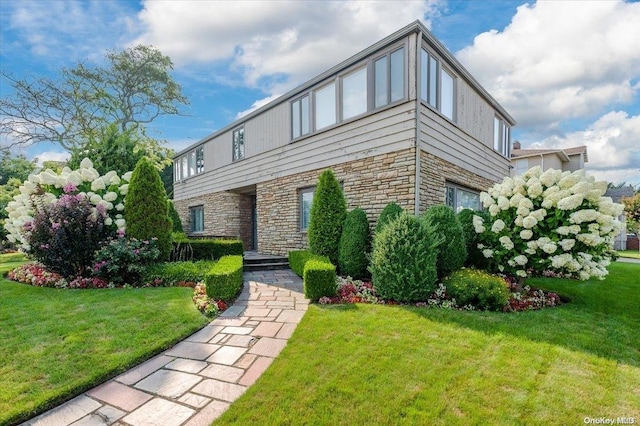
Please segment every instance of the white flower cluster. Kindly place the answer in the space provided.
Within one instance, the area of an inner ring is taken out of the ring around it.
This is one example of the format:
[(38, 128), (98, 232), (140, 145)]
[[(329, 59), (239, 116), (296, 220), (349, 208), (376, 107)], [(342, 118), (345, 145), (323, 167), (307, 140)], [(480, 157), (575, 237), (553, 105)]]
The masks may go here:
[(562, 274), (583, 279), (594, 277), (603, 278), (607, 273), (606, 267), (610, 264), (610, 250), (614, 239), (623, 227), (617, 219), (623, 211), (623, 206), (612, 202), (611, 198), (604, 196), (608, 182), (596, 182), (592, 176), (586, 176), (584, 170), (565, 172), (551, 169), (544, 172), (537, 166), (519, 176), (506, 179), (481, 194), (481, 200), (491, 215), (491, 223), (485, 224), (481, 217), (474, 215), (473, 224), (476, 233), (483, 234), (480, 238), (484, 256), (496, 262), (499, 270), (509, 270), (517, 276), (523, 277), (534, 271), (540, 272), (546, 269), (553, 269)]
[(124, 232), (126, 225), (124, 217), (124, 202), (132, 172), (127, 172), (121, 178), (113, 170), (102, 176), (94, 169), (91, 161), (86, 157), (81, 163), (79, 170), (72, 170), (66, 166), (59, 175), (49, 168), (37, 174), (31, 174), (28, 178), (19, 188), (20, 193), (14, 197), (7, 207), (8, 218), (5, 222), (5, 228), (8, 232), (7, 239), (12, 242), (22, 246), (28, 244), (24, 237), (23, 228), (25, 224), (31, 222), (36, 212), (34, 208), (56, 202), (62, 194), (79, 194), (87, 197), (93, 205), (103, 207), (109, 216), (105, 222), (107, 226), (115, 225), (119, 231)]

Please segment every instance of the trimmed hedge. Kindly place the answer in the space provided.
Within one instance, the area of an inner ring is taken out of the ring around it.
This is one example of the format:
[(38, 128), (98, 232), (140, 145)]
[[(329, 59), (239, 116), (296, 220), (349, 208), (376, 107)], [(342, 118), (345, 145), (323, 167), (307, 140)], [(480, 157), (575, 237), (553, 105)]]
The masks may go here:
[(327, 257), (316, 255), (312, 253), (308, 250), (295, 250), (288, 253), (288, 259), (290, 267), (298, 276), (303, 277), (304, 272), (304, 268), (307, 261), (312, 260), (318, 260), (323, 262), (330, 263), (330, 261)]
[(501, 310), (508, 302), (510, 292), (504, 279), (498, 276), (490, 274), (486, 272), (473, 269), (462, 269), (453, 273), (443, 281), (449, 295), (454, 298), (459, 306), (471, 305), (479, 309), (488, 310)]
[(168, 286), (174, 286), (182, 282), (191, 282), (196, 283), (204, 280), (207, 273), (215, 265), (215, 261), (204, 260), (196, 262), (176, 262), (156, 263), (145, 267), (142, 274), (144, 284), (153, 283), (157, 285)]
[(333, 297), (337, 294), (336, 275), (336, 267), (329, 262), (324, 261), (317, 259), (310, 259), (304, 264), (303, 279), (304, 296), (312, 300), (316, 301), (322, 297)]
[(226, 256), (238, 255), (242, 256), (244, 252), (243, 244), (241, 240), (204, 239), (190, 239), (185, 241), (174, 241), (171, 258), (173, 261), (208, 260), (216, 260)]
[(211, 269), (205, 276), (206, 290), (209, 297), (215, 299), (228, 301), (234, 298), (240, 291), (243, 285), (243, 260), (242, 256), (223, 256)]

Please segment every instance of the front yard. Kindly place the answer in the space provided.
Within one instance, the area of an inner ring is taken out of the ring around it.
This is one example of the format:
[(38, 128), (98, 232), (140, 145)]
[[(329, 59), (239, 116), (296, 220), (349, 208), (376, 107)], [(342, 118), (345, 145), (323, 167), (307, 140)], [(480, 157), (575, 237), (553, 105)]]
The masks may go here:
[(640, 422), (640, 308), (640, 265), (614, 263), (605, 281), (590, 280), (586, 282), (546, 278), (528, 280), (533, 285), (556, 292), (571, 299), (571, 303), (555, 308), (523, 313), (469, 312), (382, 305), (312, 305), (285, 349), (260, 379), (215, 424), (520, 424), (583, 424), (584, 417), (633, 417)]

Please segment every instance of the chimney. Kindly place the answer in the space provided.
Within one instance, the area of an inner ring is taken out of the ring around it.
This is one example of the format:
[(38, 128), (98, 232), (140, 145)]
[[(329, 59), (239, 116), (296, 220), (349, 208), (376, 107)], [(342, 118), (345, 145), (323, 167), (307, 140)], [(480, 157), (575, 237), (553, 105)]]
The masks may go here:
[(520, 150), (521, 148), (521, 143), (517, 140), (516, 139), (513, 143), (513, 149), (516, 150)]

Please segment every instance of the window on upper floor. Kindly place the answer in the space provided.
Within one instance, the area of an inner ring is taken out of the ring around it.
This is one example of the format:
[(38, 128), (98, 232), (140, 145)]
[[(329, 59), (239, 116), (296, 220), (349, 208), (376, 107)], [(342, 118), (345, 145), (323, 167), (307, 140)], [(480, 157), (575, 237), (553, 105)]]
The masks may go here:
[(406, 65), (406, 47), (397, 45), (380, 55), (374, 56), (342, 73), (338, 74), (322, 86), (313, 89), (291, 102), (291, 134), (293, 140), (310, 133), (321, 130), (344, 120), (348, 120), (374, 110), (407, 98)]
[(189, 207), (190, 221), (190, 233), (202, 233), (204, 230), (204, 207), (202, 206)]
[(176, 182), (187, 178), (204, 172), (204, 146), (199, 146), (175, 159), (174, 162), (174, 179)]
[(308, 228), (310, 219), (311, 207), (313, 202), (313, 198), (315, 191), (315, 187), (310, 187), (299, 190), (299, 206), (300, 228), (301, 231), (306, 232)]
[(232, 160), (235, 161), (244, 158), (245, 153), (244, 140), (244, 127), (239, 127), (241, 128), (235, 129), (232, 133)]
[(479, 192), (453, 183), (447, 182), (445, 185), (445, 205), (453, 208), (456, 213), (457, 213), (464, 209), (470, 209), (478, 211), (482, 209)]
[(494, 150), (500, 153), (504, 156), (508, 158), (510, 157), (510, 149), (511, 145), (510, 138), (510, 127), (506, 121), (496, 116), (494, 119)]
[(439, 111), (450, 120), (455, 121), (455, 91), (456, 79), (454, 75), (444, 67), (438, 59), (423, 48), (421, 49), (420, 82), (420, 95), (422, 100)]

